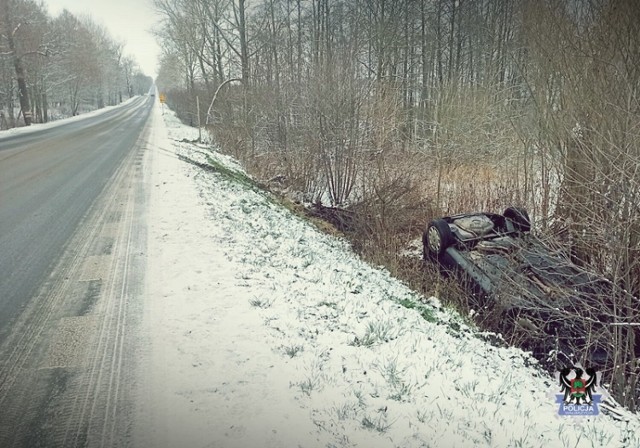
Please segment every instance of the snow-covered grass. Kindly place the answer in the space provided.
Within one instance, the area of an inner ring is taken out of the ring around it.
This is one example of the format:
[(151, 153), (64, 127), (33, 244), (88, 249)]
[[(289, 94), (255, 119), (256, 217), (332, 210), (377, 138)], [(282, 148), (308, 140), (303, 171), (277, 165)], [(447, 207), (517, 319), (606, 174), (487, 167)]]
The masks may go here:
[[(140, 411), (147, 423), (135, 429), (139, 441), (155, 446), (272, 447), (640, 447), (640, 425), (634, 416), (628, 423), (604, 417), (582, 420), (558, 417), (552, 392), (558, 392), (555, 380), (536, 369), (534, 361), (518, 349), (493, 347), (474, 334), (457, 314), (439, 306), (436, 298), (425, 301), (382, 268), (369, 266), (352, 253), (347, 243), (322, 232), (284, 208), (253, 185), (236, 161), (206, 147), (185, 142), (197, 137), (197, 130), (180, 124), (172, 113), (155, 110), (148, 259), (149, 270), (143, 329), (145, 339), (151, 346), (150, 354), (142, 357), (147, 392)], [(207, 170), (189, 161), (210, 166)]]

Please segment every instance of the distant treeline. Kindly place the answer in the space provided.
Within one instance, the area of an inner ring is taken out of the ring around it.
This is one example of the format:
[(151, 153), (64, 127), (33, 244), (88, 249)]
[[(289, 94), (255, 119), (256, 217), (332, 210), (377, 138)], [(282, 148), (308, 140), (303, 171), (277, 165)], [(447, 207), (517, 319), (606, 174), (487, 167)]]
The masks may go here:
[(0, 129), (30, 124), (34, 122), (46, 122), (59, 116), (72, 116), (84, 111), (116, 104), (136, 94), (146, 93), (154, 80), (140, 72), (134, 60), (123, 54), (123, 44), (113, 39), (105, 29), (95, 23), (89, 17), (77, 18), (65, 9), (58, 17), (51, 17), (42, 2), (31, 0), (0, 0)]

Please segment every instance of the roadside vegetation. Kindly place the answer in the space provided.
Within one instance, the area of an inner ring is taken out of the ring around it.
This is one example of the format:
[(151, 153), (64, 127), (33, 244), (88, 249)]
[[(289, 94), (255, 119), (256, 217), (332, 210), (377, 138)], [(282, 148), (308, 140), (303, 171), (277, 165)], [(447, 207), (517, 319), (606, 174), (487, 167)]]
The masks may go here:
[[(449, 1), (329, 0), (260, 0), (248, 8), (244, 0), (154, 0), (165, 21), (158, 33), (165, 48), (157, 84), (184, 122), (205, 128), (222, 151), (238, 159), (252, 177), (293, 203), (304, 204), (305, 213), (324, 220), (350, 239), (354, 249), (373, 264), (382, 265), (417, 291), (436, 296), (484, 329), (500, 331), (506, 341), (524, 347), (535, 338), (536, 325), (520, 324), (517, 315), (507, 322), (497, 307), (485, 307), (420, 260), (420, 237), (426, 223), (438, 216), (470, 211), (502, 212), (509, 205), (526, 207), (534, 221), (534, 232), (585, 270), (611, 280), (612, 294), (585, 312), (590, 318), (611, 321), (617, 324), (582, 337), (605, 345), (610, 360), (604, 367), (604, 379), (615, 399), (633, 411), (639, 406), (640, 286), (640, 7), (633, 0), (575, 2), (520, 0)], [(562, 368), (566, 362), (551, 355), (545, 365), (551, 370)], [(583, 352), (570, 362), (593, 363), (591, 352)], [(553, 303), (535, 305), (554, 309)]]

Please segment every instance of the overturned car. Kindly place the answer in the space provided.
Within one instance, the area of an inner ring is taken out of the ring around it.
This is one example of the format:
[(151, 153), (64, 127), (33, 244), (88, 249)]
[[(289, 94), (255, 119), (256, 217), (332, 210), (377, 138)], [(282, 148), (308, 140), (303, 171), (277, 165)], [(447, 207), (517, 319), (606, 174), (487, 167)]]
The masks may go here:
[(531, 234), (531, 223), (528, 213), (523, 208), (509, 207), (502, 214), (490, 213), (462, 214), (433, 220), (427, 226), (422, 236), (424, 260), (438, 263), (442, 275), (452, 276), (468, 289), (472, 301), (470, 305), (478, 319), (500, 332), (512, 343), (531, 351), (549, 367), (578, 362), (604, 367), (611, 362), (609, 358), (615, 349), (611, 331), (615, 305), (610, 302), (612, 287), (610, 282), (587, 271), (571, 262), (570, 257), (559, 248), (551, 245)]

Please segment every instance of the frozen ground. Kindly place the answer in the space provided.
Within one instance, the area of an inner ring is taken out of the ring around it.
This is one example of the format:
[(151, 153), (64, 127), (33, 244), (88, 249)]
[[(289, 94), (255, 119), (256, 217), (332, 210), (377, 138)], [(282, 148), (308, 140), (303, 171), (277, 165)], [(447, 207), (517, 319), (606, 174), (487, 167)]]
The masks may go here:
[[(203, 146), (183, 142), (197, 137), (197, 130), (182, 125), (169, 111), (162, 116), (159, 107), (155, 109), (148, 239), (148, 271), (142, 341), (151, 348), (140, 352), (143, 391), (133, 432), (135, 445), (178, 447), (550, 447), (640, 447), (640, 426), (635, 416), (625, 423), (602, 417), (592, 420), (559, 417), (551, 394), (558, 389), (554, 380), (527, 366), (533, 362), (519, 350), (492, 347), (477, 337), (453, 314), (438, 307), (436, 298), (425, 302), (382, 269), (369, 266), (353, 255), (346, 243), (323, 234), (272, 201), (248, 182), (236, 162)], [(180, 159), (177, 155), (217, 167), (211, 172)], [(414, 309), (399, 305), (415, 303)]]

